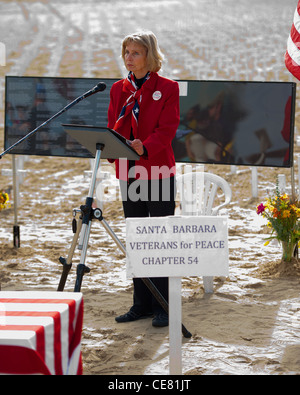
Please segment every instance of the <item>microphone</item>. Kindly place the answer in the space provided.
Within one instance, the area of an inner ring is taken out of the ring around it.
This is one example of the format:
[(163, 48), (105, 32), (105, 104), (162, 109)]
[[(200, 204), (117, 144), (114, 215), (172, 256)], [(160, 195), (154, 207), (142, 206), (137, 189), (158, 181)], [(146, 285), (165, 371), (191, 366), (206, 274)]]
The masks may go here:
[(85, 93), (81, 96), (82, 98), (83, 99), (84, 99), (89, 96), (100, 91), (104, 91), (106, 88), (106, 84), (103, 82), (99, 82), (95, 87)]

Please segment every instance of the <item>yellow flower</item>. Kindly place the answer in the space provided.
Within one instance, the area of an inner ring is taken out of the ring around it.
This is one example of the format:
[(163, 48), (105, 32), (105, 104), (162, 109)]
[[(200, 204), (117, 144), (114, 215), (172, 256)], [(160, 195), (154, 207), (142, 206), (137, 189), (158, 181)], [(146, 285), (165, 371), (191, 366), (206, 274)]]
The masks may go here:
[(8, 207), (10, 207), (9, 200), (9, 195), (6, 193), (2, 191), (0, 191), (0, 211)]
[(289, 210), (284, 210), (282, 213), (282, 218), (287, 218), (291, 216), (291, 214)]
[(270, 202), (267, 201), (265, 205), (265, 209), (270, 210), (271, 212), (272, 206), (270, 203)]
[(265, 246), (266, 246), (271, 242), (269, 240), (265, 242), (264, 245)]

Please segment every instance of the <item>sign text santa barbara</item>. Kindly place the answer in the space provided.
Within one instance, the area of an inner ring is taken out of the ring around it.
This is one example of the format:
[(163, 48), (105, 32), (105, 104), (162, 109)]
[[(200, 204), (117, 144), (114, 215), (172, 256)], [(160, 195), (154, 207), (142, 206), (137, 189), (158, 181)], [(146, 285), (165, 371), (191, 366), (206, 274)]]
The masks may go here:
[[(129, 218), (126, 220), (127, 240), (126, 244), (127, 254), (127, 277), (161, 276), (177, 276), (198, 275), (225, 275), (228, 271), (228, 245), (227, 218), (202, 216), (180, 217), (173, 216), (173, 217), (139, 218)], [(183, 267), (178, 269), (179, 266)]]

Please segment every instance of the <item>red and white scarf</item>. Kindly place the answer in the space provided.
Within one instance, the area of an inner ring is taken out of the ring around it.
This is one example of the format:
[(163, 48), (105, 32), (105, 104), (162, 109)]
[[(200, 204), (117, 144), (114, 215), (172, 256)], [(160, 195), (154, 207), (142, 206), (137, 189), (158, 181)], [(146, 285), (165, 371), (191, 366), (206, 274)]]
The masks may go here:
[(114, 130), (118, 131), (118, 130), (122, 125), (125, 118), (131, 113), (131, 118), (132, 132), (134, 137), (137, 138), (137, 133), (138, 121), (140, 109), (140, 104), (142, 100), (142, 96), (144, 84), (148, 79), (149, 81), (151, 74), (149, 71), (144, 78), (141, 88), (139, 90), (135, 81), (133, 73), (130, 71), (126, 79), (124, 79), (123, 86), (123, 91), (132, 93), (127, 99), (123, 106), (119, 116), (114, 126)]

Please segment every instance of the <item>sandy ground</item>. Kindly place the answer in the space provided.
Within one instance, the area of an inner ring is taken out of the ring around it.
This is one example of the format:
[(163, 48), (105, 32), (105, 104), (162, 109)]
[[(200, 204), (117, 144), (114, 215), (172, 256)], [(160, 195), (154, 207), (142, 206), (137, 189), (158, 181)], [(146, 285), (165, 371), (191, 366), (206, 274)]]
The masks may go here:
[[(209, 2), (194, 0), (176, 1), (142, 2), (132, 1), (127, 7), (123, 1), (87, 1), (83, 3), (72, 1), (0, 1), (0, 36), (6, 47), (6, 66), (0, 67), (2, 96), (4, 91), (4, 75), (32, 75), (86, 77), (121, 77), (124, 72), (119, 61), (119, 45), (123, 35), (140, 27), (156, 31), (168, 61), (164, 71), (166, 76), (182, 79), (293, 80), (284, 68), (283, 57), (296, 1), (253, 1), (250, 9), (247, 1), (216, 0)], [(251, 168), (239, 167), (233, 173), (230, 166), (205, 165), (205, 169), (224, 177), (229, 183), (233, 191), (232, 203), (221, 213), (229, 217), (229, 254), (230, 276), (225, 279), (215, 278), (214, 294), (205, 294), (201, 278), (182, 278), (182, 311), (184, 324), (193, 335), (191, 339), (183, 339), (182, 353), (184, 375), (228, 375), (248, 374), (257, 375), (300, 374), (300, 295), (300, 266), (298, 261), (283, 265), (280, 260), (281, 250), (277, 243), (263, 246), (267, 231), (265, 224), (255, 213), (256, 205), (266, 197), (266, 190), (274, 187), (277, 174), (285, 174), (288, 188), (291, 183), (291, 169), (258, 168), (258, 198), (253, 197), (251, 187)], [(20, 186), (20, 202), (18, 217), (21, 233), (21, 244), (19, 249), (13, 248), (12, 231), (14, 220), (13, 208), (0, 212), (0, 281), (2, 290), (56, 290), (61, 274), (60, 256), (66, 257), (73, 237), (71, 226), (73, 208), (79, 208), (88, 193), (90, 160), (33, 156), (24, 158), (25, 179)], [(125, 260), (99, 222), (94, 222), (86, 263), (92, 271), (84, 277), (82, 287), (85, 309), (82, 343), (84, 374), (117, 375), (160, 375), (169, 373), (169, 348), (168, 328), (153, 328), (149, 319), (127, 324), (117, 324), (113, 317), (128, 310), (132, 301), (132, 284), (125, 276)], [(113, 168), (108, 167), (111, 177), (107, 183), (104, 216), (121, 241), (125, 243), (125, 223), (120, 202), (109, 198), (115, 183)], [(74, 291), (76, 265), (79, 261), (79, 251), (76, 251), (65, 291)], [(0, 186), (5, 189), (12, 185), (11, 177), (0, 173)], [(11, 169), (11, 156), (7, 155), (1, 161), (1, 169)], [(3, 122), (3, 103), (1, 103), (0, 123)], [(299, 105), (296, 107), (296, 127), (298, 123)], [(296, 184), (298, 179), (298, 167), (295, 159)], [(299, 150), (295, 143), (296, 156)]]

